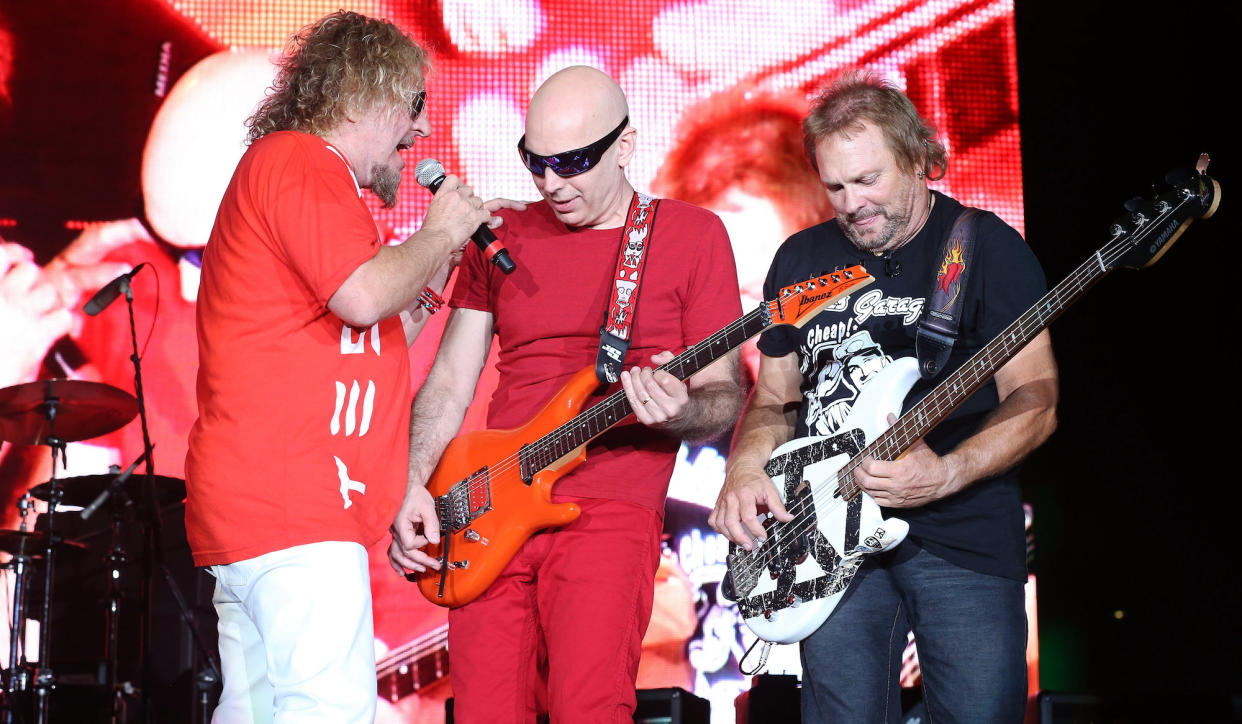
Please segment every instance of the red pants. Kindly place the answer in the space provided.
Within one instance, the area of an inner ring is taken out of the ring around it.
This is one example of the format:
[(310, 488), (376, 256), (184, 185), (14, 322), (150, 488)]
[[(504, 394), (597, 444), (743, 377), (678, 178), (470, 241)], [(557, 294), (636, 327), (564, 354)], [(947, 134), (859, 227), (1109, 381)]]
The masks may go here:
[(662, 514), (629, 502), (553, 495), (554, 502), (579, 502), (583, 514), (567, 526), (535, 535), (522, 546), (500, 576), (481, 597), (449, 613), (450, 676), (454, 695), (454, 719), (461, 724), (527, 724), (546, 711), (554, 722), (631, 722), (636, 705), (635, 682), (642, 639), (652, 611), (654, 577), (658, 566)]

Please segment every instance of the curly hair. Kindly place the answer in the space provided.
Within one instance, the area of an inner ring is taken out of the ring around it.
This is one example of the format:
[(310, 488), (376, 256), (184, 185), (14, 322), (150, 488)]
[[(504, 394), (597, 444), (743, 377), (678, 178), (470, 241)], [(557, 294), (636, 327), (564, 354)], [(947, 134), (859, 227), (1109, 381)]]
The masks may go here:
[(320, 135), (329, 132), (343, 122), (348, 114), (388, 106), (390, 113), (403, 106), (409, 112), (416, 93), (423, 89), (429, 64), (428, 52), (391, 23), (342, 10), (327, 16), (304, 28), (293, 36), (279, 65), (276, 78), (266, 97), (246, 123), (248, 130), (247, 142), (252, 142), (270, 133), (283, 130), (294, 130)]
[(799, 140), (799, 128), (807, 105), (803, 99), (738, 87), (711, 97), (689, 110), (680, 122), (676, 144), (662, 163), (651, 186), (655, 192), (700, 206), (715, 207), (733, 188), (772, 201), (789, 228), (802, 229), (832, 217), (832, 207), (817, 176), (807, 164)]
[(819, 170), (814, 150), (819, 141), (830, 135), (861, 127), (864, 121), (872, 123), (882, 132), (900, 167), (911, 173), (922, 171), (930, 181), (942, 178), (947, 170), (947, 149), (937, 138), (934, 126), (920, 116), (910, 99), (893, 84), (868, 71), (853, 70), (843, 74), (812, 101), (810, 113), (803, 123), (804, 149), (813, 167)]

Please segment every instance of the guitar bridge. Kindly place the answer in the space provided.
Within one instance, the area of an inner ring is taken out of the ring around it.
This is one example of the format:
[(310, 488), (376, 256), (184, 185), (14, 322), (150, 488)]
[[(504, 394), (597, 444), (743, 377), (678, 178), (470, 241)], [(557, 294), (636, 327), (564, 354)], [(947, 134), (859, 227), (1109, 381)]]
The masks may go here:
[(452, 486), (448, 492), (436, 499), (436, 505), (442, 529), (451, 532), (457, 532), (467, 527), (476, 519), (492, 509), (490, 494), (490, 481), (487, 467), (482, 467), (466, 478)]

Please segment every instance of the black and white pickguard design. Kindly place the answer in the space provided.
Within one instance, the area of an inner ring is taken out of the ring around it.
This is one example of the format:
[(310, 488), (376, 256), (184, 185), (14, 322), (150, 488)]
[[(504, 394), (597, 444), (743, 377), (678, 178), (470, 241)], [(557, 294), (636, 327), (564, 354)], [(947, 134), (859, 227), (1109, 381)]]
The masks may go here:
[[(861, 432), (851, 431), (775, 457), (765, 466), (768, 475), (783, 485), (783, 499), (791, 510), (803, 510), (794, 522), (776, 528), (769, 524), (769, 536), (776, 535), (784, 539), (777, 545), (763, 547), (761, 554), (745, 564), (738, 561), (738, 556), (747, 552), (735, 545), (731, 546), (729, 558), (731, 571), (743, 570), (747, 572), (745, 580), (733, 579), (735, 590), (744, 595), (736, 601), (744, 619), (783, 609), (800, 602), (822, 598), (844, 590), (862, 557), (856, 555), (842, 567), (843, 557), (819, 528), (819, 521), (811, 499), (812, 491), (803, 474), (805, 467), (819, 459), (845, 454), (851, 457), (861, 450), (863, 443)], [(846, 504), (844, 520), (844, 550), (852, 550), (857, 544), (862, 500), (856, 498)], [(812, 558), (823, 573), (811, 579), (798, 581), (798, 565)], [(753, 592), (760, 576), (767, 576), (775, 581), (775, 588), (762, 594), (746, 595)]]
[(768, 539), (750, 551), (731, 544), (724, 593), (738, 605), (748, 627), (760, 638), (775, 643), (794, 643), (808, 636), (828, 618), (866, 557), (892, 548), (905, 539), (909, 525), (897, 518), (884, 518), (874, 500), (861, 490), (848, 502), (836, 494), (841, 470), (888, 427), (888, 414), (898, 415), (906, 393), (918, 377), (915, 360), (900, 359), (887, 366), (863, 389), (839, 434), (829, 437), (810, 437), (793, 440), (775, 450), (765, 470), (782, 494), (787, 510), (796, 517), (783, 525), (769, 517), (765, 524)]

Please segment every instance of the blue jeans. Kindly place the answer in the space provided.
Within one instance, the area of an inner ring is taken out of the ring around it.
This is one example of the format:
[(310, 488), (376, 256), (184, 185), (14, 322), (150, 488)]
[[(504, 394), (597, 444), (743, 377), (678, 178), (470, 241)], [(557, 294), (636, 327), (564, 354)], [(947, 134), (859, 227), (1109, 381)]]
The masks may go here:
[(908, 540), (893, 550), (863, 564), (840, 604), (826, 623), (800, 644), (804, 676), (802, 688), (802, 720), (807, 724), (901, 721), (899, 676), (901, 657), (910, 629), (914, 631), (922, 673), (924, 699), (930, 722), (1020, 723), (1023, 719), (1027, 693), (1025, 653), (1026, 627), (1023, 584), (1018, 581), (979, 573), (950, 564)]

